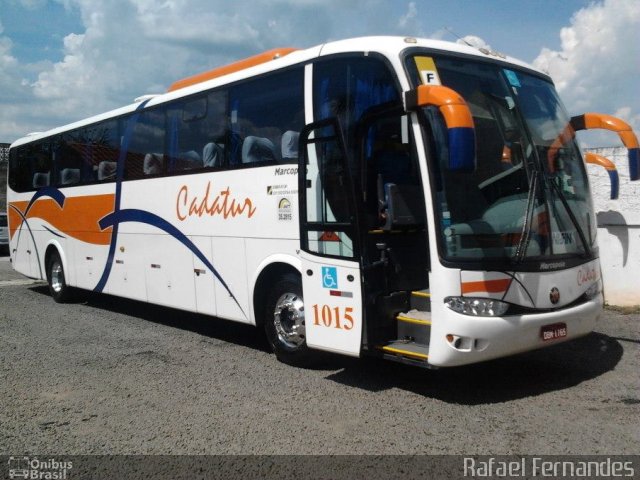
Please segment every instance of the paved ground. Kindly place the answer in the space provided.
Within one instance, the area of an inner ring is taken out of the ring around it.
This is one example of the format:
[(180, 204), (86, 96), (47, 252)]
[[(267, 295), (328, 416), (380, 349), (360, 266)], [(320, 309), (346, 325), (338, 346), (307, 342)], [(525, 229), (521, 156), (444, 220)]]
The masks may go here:
[(0, 454), (236, 454), (613, 454), (637, 453), (640, 440), (640, 315), (608, 311), (596, 332), (580, 340), (523, 355), (469, 367), (429, 371), (375, 360), (333, 359), (324, 368), (305, 370), (282, 365), (269, 353), (262, 335), (251, 327), (104, 296), (69, 305), (54, 304), (44, 285), (28, 284), (12, 271), (6, 257), (0, 259)]

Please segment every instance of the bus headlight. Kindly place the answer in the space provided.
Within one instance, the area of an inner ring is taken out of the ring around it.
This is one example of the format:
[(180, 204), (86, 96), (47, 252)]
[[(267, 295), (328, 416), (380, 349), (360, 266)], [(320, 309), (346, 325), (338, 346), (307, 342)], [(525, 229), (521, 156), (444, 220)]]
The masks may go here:
[(509, 304), (496, 299), (469, 297), (445, 297), (445, 304), (454, 311), (463, 314), (473, 316), (482, 316), (489, 317), (500, 316), (506, 313), (509, 306)]

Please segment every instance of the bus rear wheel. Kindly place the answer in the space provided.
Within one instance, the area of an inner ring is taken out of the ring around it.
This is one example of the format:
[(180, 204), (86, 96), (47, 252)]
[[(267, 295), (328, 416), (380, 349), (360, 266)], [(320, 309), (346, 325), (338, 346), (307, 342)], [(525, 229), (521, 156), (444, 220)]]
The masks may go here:
[(291, 365), (304, 367), (313, 365), (314, 355), (306, 345), (305, 328), (305, 315), (300, 276), (292, 274), (287, 274), (279, 279), (272, 287), (267, 296), (265, 308), (264, 325), (267, 338), (271, 347), (279, 361)]
[(57, 252), (53, 252), (47, 264), (47, 279), (49, 288), (51, 295), (55, 302), (60, 303), (67, 303), (71, 298), (71, 287), (67, 286), (64, 268), (60, 256)]

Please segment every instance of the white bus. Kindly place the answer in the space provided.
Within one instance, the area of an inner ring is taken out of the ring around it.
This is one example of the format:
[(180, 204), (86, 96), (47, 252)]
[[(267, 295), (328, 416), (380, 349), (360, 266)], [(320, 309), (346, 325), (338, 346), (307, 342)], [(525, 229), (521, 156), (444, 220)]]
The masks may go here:
[[(177, 82), (165, 94), (141, 97), (130, 106), (16, 141), (11, 147), (8, 192), (11, 258), (15, 269), (31, 278), (47, 279), (53, 299), (63, 303), (76, 288), (114, 295), (264, 327), (277, 358), (290, 364), (307, 365), (318, 349), (352, 356), (373, 355), (425, 367), (469, 364), (557, 343), (589, 333), (602, 313), (603, 297), (594, 212), (583, 158), (573, 138), (576, 130), (601, 127), (616, 131), (629, 150), (631, 178), (638, 179), (638, 141), (629, 126), (616, 118), (597, 114), (568, 117), (548, 76), (530, 66), (496, 52), (443, 42), (410, 38), (372, 37), (338, 41), (303, 50), (276, 50)], [(608, 159), (588, 157), (615, 173)]]

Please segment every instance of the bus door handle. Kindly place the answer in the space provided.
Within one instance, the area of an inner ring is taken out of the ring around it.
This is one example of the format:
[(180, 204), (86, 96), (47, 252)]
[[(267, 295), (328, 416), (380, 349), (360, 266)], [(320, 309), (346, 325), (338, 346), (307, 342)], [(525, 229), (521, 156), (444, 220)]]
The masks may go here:
[(206, 274), (206, 270), (197, 268), (193, 270), (197, 277), (198, 276), (201, 274)]

